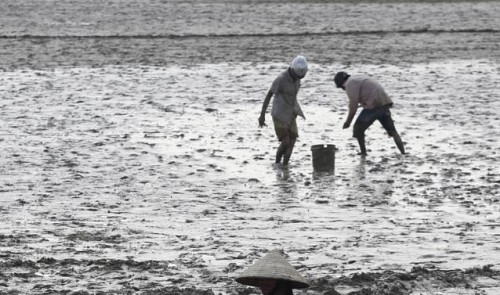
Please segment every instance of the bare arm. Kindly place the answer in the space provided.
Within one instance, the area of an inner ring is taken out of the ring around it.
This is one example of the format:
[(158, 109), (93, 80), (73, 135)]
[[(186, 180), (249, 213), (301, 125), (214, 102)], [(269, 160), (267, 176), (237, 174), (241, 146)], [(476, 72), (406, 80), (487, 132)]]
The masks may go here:
[(270, 102), (272, 95), (273, 97), (273, 92), (270, 90), (269, 90), (264, 100), (262, 107), (261, 114), (258, 120), (259, 120), (259, 126), (261, 127), (265, 125), (265, 114), (268, 106)]
[(348, 114), (344, 124), (343, 127), (345, 129), (349, 127), (356, 113), (358, 106), (358, 101), (349, 97), (349, 104), (348, 108), (349, 108)]

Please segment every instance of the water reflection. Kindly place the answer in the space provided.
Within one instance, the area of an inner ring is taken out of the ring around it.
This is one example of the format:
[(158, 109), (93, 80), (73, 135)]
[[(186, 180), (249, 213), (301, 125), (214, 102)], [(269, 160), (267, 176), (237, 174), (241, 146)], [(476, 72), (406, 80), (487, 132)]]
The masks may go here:
[(366, 157), (361, 157), (360, 156), (358, 165), (355, 168), (355, 174), (357, 174), (358, 178), (361, 179), (365, 179), (366, 175)]
[(313, 170), (312, 175), (313, 180), (318, 181), (322, 181), (326, 179), (331, 180), (333, 180), (335, 175), (335, 173), (333, 172), (322, 172), (314, 171)]
[(273, 168), (275, 172), (276, 176), (276, 179), (278, 183), (288, 181), (290, 177), (290, 170), (289, 166), (283, 166), (279, 164), (274, 164)]
[(277, 202), (281, 205), (283, 205), (283, 209), (292, 206), (297, 203), (298, 199), (298, 193), (297, 180), (291, 175), (290, 168), (287, 166), (275, 165), (274, 169), (276, 176), (276, 185), (278, 188)]

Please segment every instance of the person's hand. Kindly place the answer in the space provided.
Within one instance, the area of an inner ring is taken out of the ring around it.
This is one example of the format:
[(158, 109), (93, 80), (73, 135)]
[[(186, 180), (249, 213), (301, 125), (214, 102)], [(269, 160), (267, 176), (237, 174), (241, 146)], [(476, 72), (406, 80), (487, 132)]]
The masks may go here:
[(261, 115), (258, 120), (259, 122), (259, 127), (267, 126), (265, 123), (265, 116), (263, 116)]
[(350, 122), (346, 122), (348, 121), (344, 122), (343, 127), (343, 129), (346, 129), (350, 127)]

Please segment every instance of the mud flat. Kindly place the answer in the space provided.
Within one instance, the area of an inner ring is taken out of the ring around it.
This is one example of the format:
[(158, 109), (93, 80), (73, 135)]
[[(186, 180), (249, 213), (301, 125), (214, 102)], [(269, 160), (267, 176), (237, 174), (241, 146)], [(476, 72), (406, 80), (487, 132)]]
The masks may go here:
[[(311, 281), (311, 288), (298, 294), (500, 294), (500, 211), (499, 130), (500, 33), (498, 2), (392, 3), (260, 2), (212, 2), (110, 1), (105, 8), (97, 1), (2, 1), (0, 8), (0, 218), (0, 294), (258, 294), (256, 290), (236, 284), (232, 277), (272, 248), (284, 249), (291, 263)], [(367, 134), (369, 157), (359, 158), (350, 132), (341, 128), (346, 112), (346, 98), (333, 85), (333, 74), (340, 69), (377, 76), (397, 103), (392, 112), (409, 154), (401, 156), (379, 126), (374, 125)], [(299, 94), (307, 120), (298, 120), (300, 137), (288, 170), (272, 166), (276, 142), (272, 128), (257, 128), (257, 120), (262, 100), (272, 81), (298, 52), (307, 55), (311, 68)], [(310, 146), (321, 142), (337, 145), (335, 175), (313, 174)], [(280, 13), (270, 18), (271, 8)]]

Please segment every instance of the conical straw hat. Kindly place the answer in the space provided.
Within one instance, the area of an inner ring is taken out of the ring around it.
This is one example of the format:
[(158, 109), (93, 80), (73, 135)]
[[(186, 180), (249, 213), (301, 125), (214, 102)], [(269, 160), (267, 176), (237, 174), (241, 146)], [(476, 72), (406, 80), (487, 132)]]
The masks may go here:
[(291, 282), (291, 287), (297, 289), (309, 287), (309, 283), (303, 278), (295, 268), (288, 263), (284, 257), (280, 254), (278, 250), (273, 250), (250, 267), (234, 279), (241, 284), (259, 287), (260, 280), (267, 278), (285, 280)]

